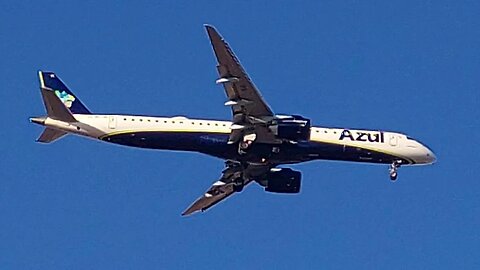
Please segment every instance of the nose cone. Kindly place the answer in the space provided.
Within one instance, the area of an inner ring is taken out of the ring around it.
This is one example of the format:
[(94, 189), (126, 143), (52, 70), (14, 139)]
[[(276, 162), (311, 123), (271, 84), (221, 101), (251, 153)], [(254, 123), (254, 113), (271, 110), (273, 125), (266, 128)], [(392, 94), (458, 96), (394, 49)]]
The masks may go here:
[(409, 150), (409, 156), (414, 160), (416, 164), (431, 164), (435, 163), (437, 159), (436, 156), (430, 148), (416, 140), (409, 138), (408, 142), (407, 143), (407, 147)]
[(432, 150), (425, 146), (424, 146), (426, 154), (426, 162), (427, 164), (431, 164), (435, 163), (437, 159), (435, 154), (434, 154)]

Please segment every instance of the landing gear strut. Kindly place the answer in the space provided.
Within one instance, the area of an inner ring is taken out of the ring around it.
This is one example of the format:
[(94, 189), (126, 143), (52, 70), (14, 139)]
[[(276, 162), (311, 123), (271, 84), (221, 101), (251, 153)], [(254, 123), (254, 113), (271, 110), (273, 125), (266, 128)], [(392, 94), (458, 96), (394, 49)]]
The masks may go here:
[(402, 161), (400, 160), (396, 160), (390, 165), (389, 172), (391, 181), (396, 181), (398, 176), (398, 168), (400, 168)]

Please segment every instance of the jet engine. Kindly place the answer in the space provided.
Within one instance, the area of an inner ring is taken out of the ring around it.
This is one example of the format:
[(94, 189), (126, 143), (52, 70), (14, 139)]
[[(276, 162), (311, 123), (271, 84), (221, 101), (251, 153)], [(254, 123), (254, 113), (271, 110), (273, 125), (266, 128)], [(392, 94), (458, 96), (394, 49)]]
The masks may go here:
[(276, 138), (292, 141), (296, 141), (309, 140), (310, 136), (310, 129), (311, 125), (310, 120), (298, 115), (290, 115), (286, 116), (282, 115), (277, 115), (272, 121), (269, 127), (272, 132), (278, 137)]
[(293, 170), (289, 168), (272, 168), (265, 176), (262, 181), (258, 181), (260, 185), (265, 186), (265, 191), (269, 192), (280, 193), (299, 193), (301, 184), (301, 172)]

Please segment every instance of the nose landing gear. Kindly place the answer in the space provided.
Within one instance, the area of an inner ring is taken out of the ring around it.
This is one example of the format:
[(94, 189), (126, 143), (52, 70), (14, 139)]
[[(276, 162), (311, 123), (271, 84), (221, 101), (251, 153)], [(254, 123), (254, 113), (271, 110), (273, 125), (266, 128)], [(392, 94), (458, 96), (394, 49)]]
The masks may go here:
[(395, 160), (390, 166), (389, 171), (391, 181), (396, 181), (398, 176), (398, 167), (399, 169), (403, 161), (399, 160)]

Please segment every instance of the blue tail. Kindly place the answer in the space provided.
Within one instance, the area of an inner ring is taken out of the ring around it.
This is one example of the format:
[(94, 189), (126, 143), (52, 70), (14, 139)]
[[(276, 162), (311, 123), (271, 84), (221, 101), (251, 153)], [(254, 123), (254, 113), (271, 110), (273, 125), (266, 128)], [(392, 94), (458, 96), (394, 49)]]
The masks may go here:
[(54, 91), (55, 94), (63, 103), (70, 111), (73, 114), (92, 114), (85, 106), (68, 88), (56, 74), (52, 72), (47, 72), (39, 71), (38, 73), (40, 81), (41, 88), (50, 90)]

